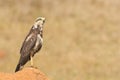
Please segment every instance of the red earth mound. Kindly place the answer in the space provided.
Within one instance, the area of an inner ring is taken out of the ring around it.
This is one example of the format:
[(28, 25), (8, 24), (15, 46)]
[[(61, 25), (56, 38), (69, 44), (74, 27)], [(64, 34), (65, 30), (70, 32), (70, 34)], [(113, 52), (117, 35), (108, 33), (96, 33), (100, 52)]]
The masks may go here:
[(44, 73), (43, 74), (40, 70), (33, 68), (26, 68), (22, 69), (22, 70), (15, 73), (2, 73), (1, 71), (0, 76), (0, 80), (49, 80)]

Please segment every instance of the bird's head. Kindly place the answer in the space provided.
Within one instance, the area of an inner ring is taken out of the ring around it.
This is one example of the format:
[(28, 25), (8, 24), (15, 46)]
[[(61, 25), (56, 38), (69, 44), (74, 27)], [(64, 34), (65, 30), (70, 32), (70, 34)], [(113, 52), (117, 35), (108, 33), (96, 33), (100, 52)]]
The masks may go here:
[(43, 28), (43, 24), (45, 23), (45, 18), (43, 17), (38, 17), (35, 22), (34, 24), (34, 28), (33, 26), (34, 30), (35, 28), (39, 28), (39, 27)]

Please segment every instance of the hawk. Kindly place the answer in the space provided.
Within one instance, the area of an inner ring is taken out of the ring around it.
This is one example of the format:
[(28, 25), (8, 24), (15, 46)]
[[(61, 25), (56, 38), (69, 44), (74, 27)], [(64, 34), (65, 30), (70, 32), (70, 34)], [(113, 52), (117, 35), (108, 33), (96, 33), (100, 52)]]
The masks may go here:
[(31, 62), (31, 66), (33, 66), (33, 59), (32, 59), (35, 54), (41, 49), (43, 41), (43, 25), (45, 21), (45, 18), (43, 17), (38, 17), (36, 20), (29, 33), (26, 37), (22, 45), (20, 52), (21, 55), (17, 66), (15, 72), (19, 71), (30, 59)]

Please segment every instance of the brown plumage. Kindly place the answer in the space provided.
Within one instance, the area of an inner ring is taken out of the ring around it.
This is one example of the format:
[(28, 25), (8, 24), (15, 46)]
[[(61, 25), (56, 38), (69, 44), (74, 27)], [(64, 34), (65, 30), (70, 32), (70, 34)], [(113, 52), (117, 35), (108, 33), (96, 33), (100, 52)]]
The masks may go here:
[(22, 67), (23, 66), (30, 60), (31, 60), (31, 66), (33, 66), (33, 63), (32, 58), (35, 54), (36, 53), (41, 49), (43, 41), (43, 25), (45, 21), (45, 18), (41, 17), (37, 18), (29, 33), (25, 39), (23, 43), (21, 48), (20, 53), (21, 54), (20, 59), (16, 68), (15, 72), (19, 71)]

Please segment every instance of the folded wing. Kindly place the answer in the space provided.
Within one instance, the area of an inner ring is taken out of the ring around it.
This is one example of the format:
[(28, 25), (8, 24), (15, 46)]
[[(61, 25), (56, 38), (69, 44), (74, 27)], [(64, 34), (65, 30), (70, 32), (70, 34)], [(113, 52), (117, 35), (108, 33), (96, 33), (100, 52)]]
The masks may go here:
[(33, 49), (35, 45), (37, 38), (37, 36), (33, 34), (29, 35), (28, 36), (23, 43), (22, 47), (20, 51), (21, 56), (24, 56), (22, 57), (29, 55), (30, 53)]

